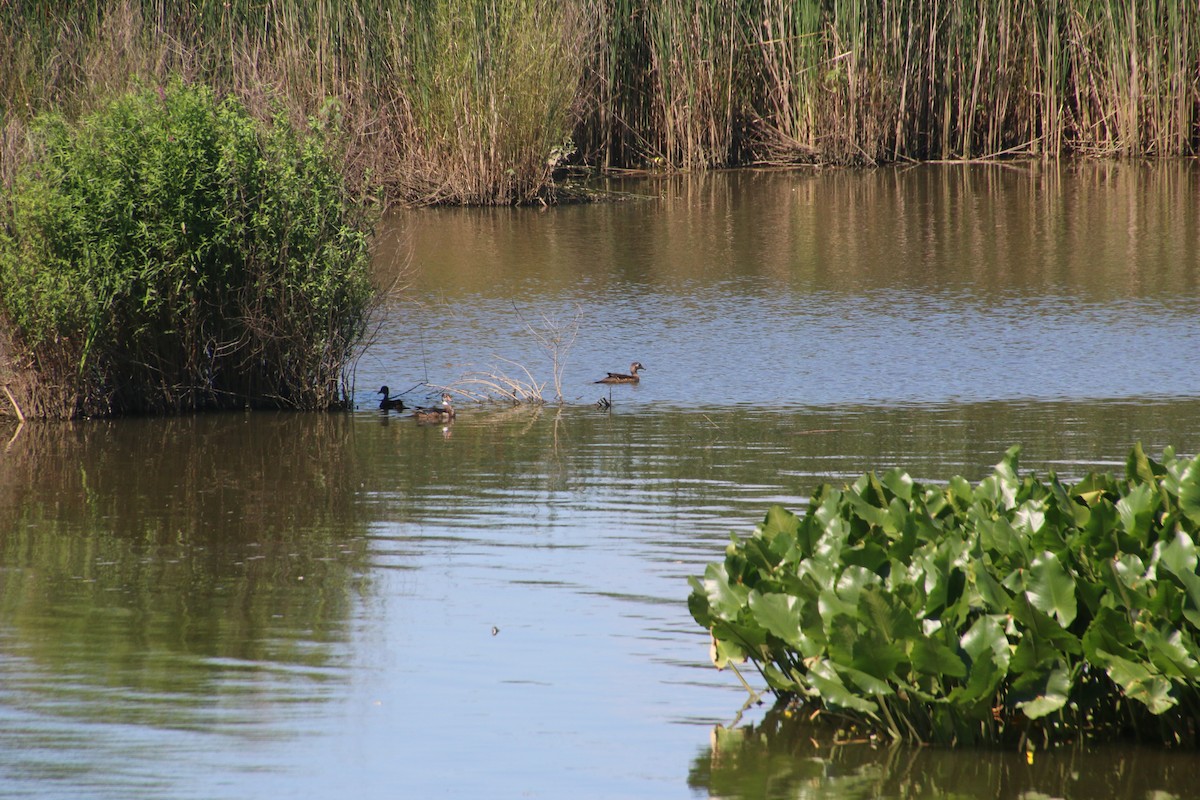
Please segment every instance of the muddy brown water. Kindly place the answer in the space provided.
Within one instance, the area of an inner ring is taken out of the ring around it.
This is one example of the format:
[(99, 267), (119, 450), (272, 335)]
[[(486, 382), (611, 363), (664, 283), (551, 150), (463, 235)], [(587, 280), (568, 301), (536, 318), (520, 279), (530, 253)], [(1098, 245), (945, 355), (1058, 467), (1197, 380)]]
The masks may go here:
[[(380, 229), (376, 266), (381, 284), (403, 286), (380, 309), (378, 333), (354, 373), (358, 410), (347, 414), (238, 414), (0, 427), (0, 796), (40, 798), (448, 797), (653, 798), (1192, 797), (1199, 777), (1194, 754), (1105, 747), (1025, 755), (829, 744), (797, 725), (768, 724), (760, 707), (737, 717), (746, 695), (734, 677), (710, 667), (707, 638), (686, 613), (687, 578), (721, 556), (730, 532), (748, 533), (773, 502), (798, 508), (815, 485), (900, 466), (920, 480), (981, 479), (1009, 445), (1023, 444), (1022, 469), (1078, 477), (1090, 469), (1120, 471), (1130, 446), (1200, 452), (1200, 172), (1183, 163), (921, 168), (864, 172), (743, 172), (613, 184), (631, 197), (618, 203), (550, 209), (435, 210), (392, 214)], [(453, 425), (426, 425), (376, 408), (381, 383), (419, 404), (439, 393), (423, 383), (475, 389), (500, 375), (562, 393), (566, 404), (522, 409), (460, 401)], [(592, 382), (637, 360), (646, 366), (640, 385), (609, 388)], [(557, 387), (553, 355), (535, 336), (560, 337)]]

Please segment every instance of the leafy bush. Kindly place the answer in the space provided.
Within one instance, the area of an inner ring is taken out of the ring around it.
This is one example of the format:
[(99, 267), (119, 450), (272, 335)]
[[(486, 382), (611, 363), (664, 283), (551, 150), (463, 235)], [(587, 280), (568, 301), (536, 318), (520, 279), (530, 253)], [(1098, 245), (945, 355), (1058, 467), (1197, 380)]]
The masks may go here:
[(175, 82), (166, 89), (141, 91), (116, 100), (74, 125), (53, 114), (37, 119), (38, 158), (20, 172), (7, 208), (0, 208), (0, 319), (32, 414), (62, 416), (254, 406), (325, 408), (337, 401), (344, 366), (363, 331), (369, 297), (367, 219), (349, 199), (323, 133), (316, 124), (300, 132), (280, 116), (270, 125), (259, 124), (233, 99), (218, 101), (209, 89)]
[(773, 507), (751, 538), (729, 544), (724, 562), (708, 565), (703, 580), (693, 578), (689, 607), (695, 619), (712, 633), (717, 667), (745, 657), (753, 661), (779, 699), (812, 703), (900, 739), (945, 743), (1010, 742), (1029, 736), (1046, 744), (1084, 736), (1111, 738), (1129, 734), (1166, 743), (1196, 742), (1195, 721), (1200, 710), (1200, 579), (1196, 539), (1200, 520), (1200, 458), (1179, 461), (1168, 449), (1161, 464), (1149, 459), (1138, 445), (1129, 456), (1124, 480), (1092, 473), (1074, 485), (1017, 475), (1018, 448), (1013, 448), (976, 488), (957, 476), (945, 486), (922, 486), (900, 471), (865, 476), (843, 490), (820, 486), (803, 517)]

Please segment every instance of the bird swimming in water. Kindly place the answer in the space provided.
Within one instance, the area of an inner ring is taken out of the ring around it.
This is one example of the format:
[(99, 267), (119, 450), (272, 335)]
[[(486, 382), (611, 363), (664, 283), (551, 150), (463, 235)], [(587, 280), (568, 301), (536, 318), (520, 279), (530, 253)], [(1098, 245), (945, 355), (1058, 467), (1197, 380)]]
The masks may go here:
[(630, 370), (630, 374), (626, 374), (609, 372), (606, 377), (594, 382), (602, 384), (637, 383), (641, 380), (637, 373), (646, 368), (639, 362), (636, 361), (631, 364)]
[(401, 411), (406, 408), (402, 399), (398, 397), (394, 398), (390, 396), (390, 391), (388, 386), (384, 384), (377, 393), (384, 395), (379, 405), (379, 409), (383, 411), (394, 410)]
[(440, 406), (427, 407), (419, 407), (414, 410), (413, 417), (420, 421), (449, 421), (455, 419), (456, 413), (452, 405), (452, 396), (448, 393), (442, 393), (442, 402)]

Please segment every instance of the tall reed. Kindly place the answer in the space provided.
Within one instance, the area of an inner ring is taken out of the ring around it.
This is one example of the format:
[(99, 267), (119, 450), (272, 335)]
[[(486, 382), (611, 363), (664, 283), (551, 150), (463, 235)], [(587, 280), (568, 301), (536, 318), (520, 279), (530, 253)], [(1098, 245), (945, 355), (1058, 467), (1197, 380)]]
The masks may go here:
[(458, 2), (414, 1), (407, 23), (401, 83), (409, 114), (408, 158), (410, 193), (437, 202), (463, 198), (487, 198), (498, 203), (529, 202), (542, 194), (561, 155), (570, 150), (570, 114), (578, 87), (583, 36), (572, 8), (549, 0), (481, 0)]
[(0, 65), (0, 106), (3, 110), (6, 154), (0, 178), (11, 181), (11, 165), (20, 159), (20, 125), (33, 113), (51, 107), (74, 117), (133, 85), (163, 83), (174, 73), (236, 95), (264, 119), (283, 104), (296, 120), (336, 111), (345, 139), (345, 172), (354, 185), (382, 185), (392, 196), (413, 201), (493, 203), (528, 201), (551, 190), (550, 173), (570, 148), (570, 138), (587, 27), (578, 4), (560, 5), (549, 0), (451, 0), (447, 2), (384, 0), (352, 4), (295, 0), (205, 0), (181, 5), (158, 0), (94, 0), (90, 3), (5, 4), (0, 7), (0, 45), (15, 57)]
[(751, 44), (757, 51), (767, 89), (753, 113), (770, 134), (762, 143), (782, 145), (767, 154), (782, 157), (791, 144), (793, 157), (837, 161), (918, 158), (974, 158), (1016, 153), (1059, 155), (1069, 153), (1185, 155), (1200, 148), (1200, 9), (1189, 3), (1081, 0), (934, 0), (904, 0), (882, 4), (863, 1), (776, 0), (763, 5), (763, 19)]
[(510, 203), (553, 196), (553, 170), (567, 158), (605, 168), (695, 169), (758, 162), (868, 163), (912, 159), (973, 159), (1012, 155), (1193, 155), (1200, 151), (1200, 5), (1174, 0), (634, 0), (247, 0), (38, 2), (0, 2), (0, 157), (0, 179), (7, 180), (22, 155), (24, 120), (50, 106), (73, 117), (134, 84), (162, 84), (172, 73), (235, 94), (264, 117), (282, 103), (297, 120), (326, 113), (344, 135), (345, 172), (352, 185), (382, 187), (390, 197), (416, 202)]

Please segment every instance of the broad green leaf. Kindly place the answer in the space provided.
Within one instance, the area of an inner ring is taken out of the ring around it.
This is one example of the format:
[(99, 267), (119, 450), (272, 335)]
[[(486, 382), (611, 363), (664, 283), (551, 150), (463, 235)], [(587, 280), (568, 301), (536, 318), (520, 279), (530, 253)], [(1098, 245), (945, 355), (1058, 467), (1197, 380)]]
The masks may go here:
[(856, 516), (872, 525), (886, 530), (890, 525), (891, 521), (886, 508), (880, 508), (871, 504), (859, 494), (853, 493), (847, 493), (846, 498), (850, 509)]
[(868, 587), (880, 584), (880, 577), (871, 571), (856, 565), (849, 565), (842, 573), (837, 582), (836, 589), (838, 596), (851, 605), (852, 609), (856, 609), (862, 591)]
[(1143, 483), (1153, 483), (1155, 476), (1149, 460), (1143, 449), (1142, 444), (1139, 442), (1134, 445), (1126, 461), (1126, 475), (1128, 480)]
[(1187, 573), (1195, 574), (1198, 561), (1197, 549), (1194, 542), (1186, 532), (1179, 530), (1158, 549), (1159, 561), (1176, 576)]
[(1142, 703), (1156, 716), (1175, 706), (1178, 701), (1171, 694), (1172, 684), (1166, 678), (1152, 671), (1142, 664), (1134, 662), (1112, 655), (1107, 672), (1109, 676), (1124, 692), (1127, 697)]
[(838, 672), (843, 678), (843, 682), (847, 681), (859, 689), (861, 693), (875, 697), (893, 695), (894, 691), (890, 684), (885, 680), (875, 676), (869, 672), (844, 665), (838, 665)]
[(1009, 448), (1002, 460), (996, 464), (992, 475), (982, 481), (974, 494), (977, 499), (990, 501), (997, 509), (1010, 509), (1016, 505), (1016, 498), (1020, 483), (1017, 473), (1018, 457), (1021, 449), (1018, 445)]
[(1057, 618), (1062, 627), (1069, 627), (1076, 617), (1077, 609), (1075, 594), (1075, 582), (1071, 575), (1064, 570), (1057, 557), (1053, 553), (1046, 551), (1033, 560), (1029, 573), (1029, 581), (1026, 594), (1034, 607)]
[(762, 594), (753, 590), (749, 595), (748, 604), (757, 623), (770, 633), (793, 646), (799, 646), (801, 639), (801, 606), (795, 597), (779, 593)]
[(1042, 664), (1057, 652), (1078, 655), (1082, 653), (1082, 646), (1078, 638), (1062, 627), (1049, 615), (1033, 606), (1026, 595), (1019, 595), (1014, 597), (1010, 610), (1014, 620), (1019, 624), (1020, 639), (1014, 659), (1022, 655), (1021, 649), (1025, 649), (1024, 657), (1034, 657), (1029, 665), (1013, 663), (1009, 666), (1012, 671), (1020, 672), (1025, 666), (1036, 666)]
[(729, 621), (736, 620), (742, 608), (747, 602), (749, 591), (745, 586), (730, 583), (724, 564), (712, 563), (706, 567), (703, 585), (712, 611), (717, 617)]
[(1191, 460), (1181, 474), (1179, 485), (1179, 502), (1181, 511), (1193, 525), (1200, 526), (1200, 455)]
[(749, 653), (737, 642), (730, 639), (719, 639), (714, 635), (711, 641), (710, 652), (710, 658), (715, 667), (720, 670), (725, 668), (731, 661), (741, 663), (747, 659)]
[(975, 659), (971, 665), (966, 682), (955, 687), (948, 698), (955, 704), (969, 706), (981, 703), (984, 705), (983, 713), (991, 713), (985, 709), (994, 702), (996, 693), (1007, 674), (1007, 658), (1001, 667), (990, 656), (990, 651), (983, 651), (979, 658)]
[(1186, 592), (1191, 602), (1192, 610), (1200, 609), (1200, 576), (1196, 572), (1198, 559), (1196, 546), (1190, 536), (1182, 530), (1177, 530), (1175, 536), (1165, 543), (1161, 541), (1157, 543), (1155, 548), (1158, 556), (1158, 563), (1170, 573), (1176, 577)]
[(1002, 556), (1012, 556), (1024, 552), (1024, 544), (1021, 538), (1007, 519), (1001, 518), (995, 520), (985, 519), (977, 520), (976, 527), (978, 531), (980, 543), (984, 549)]
[(987, 659), (994, 661), (1002, 670), (1007, 670), (1012, 652), (1008, 639), (1000, 623), (1001, 615), (988, 615), (978, 618), (960, 639), (960, 645), (974, 662)]
[(980, 558), (970, 564), (967, 571), (968, 580), (975, 587), (978, 598), (982, 601), (985, 610), (992, 613), (1005, 610), (1011, 601), (1011, 597), (994, 577), (988, 564)]
[(960, 476), (953, 476), (949, 481), (946, 491), (948, 499), (958, 508), (964, 509), (970, 506), (975, 500), (975, 493), (972, 489), (969, 482)]
[(872, 573), (878, 573), (887, 562), (888, 558), (887, 552), (880, 545), (870, 541), (864, 541), (852, 548), (847, 548), (842, 551), (843, 562), (848, 565), (855, 565), (863, 568)]
[(1139, 626), (1140, 638), (1153, 665), (1168, 679), (1184, 679), (1194, 681), (1200, 680), (1200, 664), (1192, 657), (1184, 643), (1184, 634), (1178, 630), (1161, 631), (1160, 629)]
[(920, 635), (920, 628), (910, 609), (903, 606), (895, 598), (878, 585), (865, 588), (860, 595), (858, 611), (858, 620), (871, 631), (890, 641), (899, 641)]
[(1153, 575), (1148, 574), (1145, 566), (1140, 557), (1135, 554), (1123, 554), (1112, 561), (1112, 572), (1124, 588), (1138, 592), (1142, 592), (1146, 586), (1153, 583), (1156, 579)]
[(908, 501), (912, 501), (914, 483), (911, 477), (904, 471), (897, 469), (892, 469), (885, 473), (881, 479), (881, 483), (891, 491), (894, 495), (903, 500)]
[(853, 662), (855, 657), (855, 648), (860, 636), (859, 627), (856, 620), (848, 615), (839, 615), (825, 625), (828, 632), (828, 655), (831, 660), (843, 664), (849, 664)]
[(706, 591), (701, 581), (693, 576), (689, 576), (688, 580), (693, 589), (688, 598), (688, 608), (694, 619), (704, 628), (710, 628), (712, 624), (712, 617)]
[(1159, 498), (1151, 484), (1139, 484), (1130, 491), (1127, 495), (1117, 502), (1116, 506), (1120, 522), (1123, 529), (1140, 541), (1145, 541), (1152, 522), (1154, 513), (1159, 504)]
[[(1107, 498), (1099, 497), (1094, 502), (1089, 504), (1089, 516), (1083, 527), (1086, 541), (1091, 543), (1097, 549), (1097, 553), (1105, 557), (1111, 557), (1114, 553), (1113, 548), (1120, 544), (1114, 540), (1119, 538), (1114, 535), (1118, 527), (1119, 515), (1115, 506)], [(1133, 545), (1133, 540), (1127, 536), (1125, 538)]]
[(1059, 710), (1065, 705), (1069, 697), (1071, 682), (1070, 672), (1066, 665), (1061, 663), (1046, 674), (1044, 680), (1037, 688), (1036, 696), (1029, 700), (1016, 702), (1015, 706), (1031, 719), (1037, 719)]
[(1049, 489), (1053, 498), (1053, 504), (1059, 514), (1073, 525), (1081, 528), (1086, 525), (1090, 516), (1090, 511), (1087, 505), (1076, 502), (1071, 498), (1062, 484), (1057, 479), (1050, 482)]
[(759, 527), (760, 534), (768, 540), (773, 540), (779, 536), (784, 536), (794, 540), (800, 525), (800, 520), (796, 515), (779, 505), (773, 505), (769, 509), (765, 518)]
[(811, 663), (806, 677), (818, 692), (822, 700), (829, 706), (855, 710), (874, 718), (878, 707), (875, 703), (858, 696), (847, 688), (833, 666), (828, 661), (818, 660)]
[(822, 621), (827, 629), (832, 625), (837, 618), (844, 617), (853, 620), (856, 614), (856, 605), (844, 599), (833, 589), (826, 589), (820, 593), (818, 601), (818, 610)]
[(792, 693), (803, 693), (803, 688), (800, 684), (790, 677), (784, 674), (775, 664), (769, 663), (763, 665), (762, 670), (763, 675), (771, 689), (777, 692)]
[[(773, 574), (783, 555), (790, 546), (789, 542), (784, 541), (784, 537), (771, 541), (756, 535), (742, 543), (741, 552), (746, 563), (741, 572), (742, 576), (760, 575), (765, 577)], [(776, 553), (772, 549), (775, 541), (784, 549), (782, 553)]]
[(882, 636), (879, 632), (868, 629), (853, 642), (852, 656), (849, 662), (843, 661), (838, 662), (839, 669), (849, 666), (882, 680), (894, 678), (900, 664), (907, 660), (902, 641), (892, 640)]
[(1082, 638), (1085, 657), (1097, 666), (1108, 667), (1110, 655), (1114, 655), (1131, 660), (1137, 659), (1138, 655), (1133, 648), (1137, 642), (1137, 636), (1125, 612), (1110, 608), (1103, 608), (1092, 622)]
[(1045, 523), (1044, 505), (1040, 502), (1026, 501), (1019, 506), (1013, 516), (1013, 529), (1023, 536), (1033, 536), (1041, 531)]
[(746, 625), (716, 619), (710, 631), (713, 643), (718, 649), (722, 657), (734, 660), (740, 660), (751, 657), (759, 658), (766, 647), (767, 636), (765, 631), (756, 625)]
[(935, 639), (927, 638), (918, 638), (913, 643), (911, 658), (913, 668), (920, 672), (937, 677), (946, 677), (958, 679), (966, 677), (967, 673), (966, 666), (958, 655), (945, 644)]

